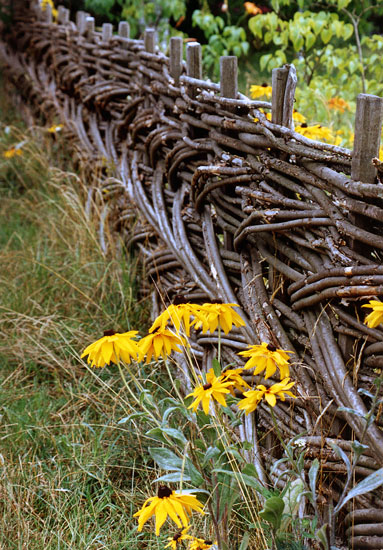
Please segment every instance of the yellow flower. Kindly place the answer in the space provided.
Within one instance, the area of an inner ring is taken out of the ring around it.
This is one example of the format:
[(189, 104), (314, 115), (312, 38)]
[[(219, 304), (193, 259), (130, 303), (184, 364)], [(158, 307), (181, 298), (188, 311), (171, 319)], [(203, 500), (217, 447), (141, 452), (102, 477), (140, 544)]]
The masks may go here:
[(193, 396), (196, 398), (188, 408), (196, 412), (197, 409), (200, 402), (202, 402), (202, 406), (205, 414), (209, 414), (210, 399), (213, 398), (222, 405), (226, 407), (226, 401), (224, 395), (230, 393), (229, 387), (233, 384), (229, 382), (223, 382), (222, 377), (216, 377), (212, 368), (206, 375), (206, 384), (201, 384), (196, 387), (194, 391), (185, 397)]
[(159, 486), (157, 496), (148, 498), (139, 511), (135, 513), (133, 517), (138, 517), (138, 533), (142, 530), (144, 524), (154, 515), (156, 520), (156, 527), (155, 532), (158, 537), (160, 529), (166, 520), (168, 515), (175, 522), (178, 527), (187, 527), (189, 523), (188, 517), (194, 509), (203, 514), (203, 506), (193, 494), (177, 493), (168, 487), (162, 485)]
[(156, 318), (149, 330), (149, 334), (153, 332), (158, 328), (164, 330), (169, 320), (172, 322), (178, 334), (182, 323), (187, 336), (190, 336), (190, 317), (192, 316), (197, 317), (201, 306), (194, 304), (187, 303), (185, 304), (180, 304), (176, 305), (172, 304)]
[(270, 99), (272, 95), (272, 87), (267, 84), (268, 83), (263, 83), (261, 86), (257, 85), (252, 85), (250, 88), (250, 94), (252, 99), (256, 99), (260, 97), (265, 96)]
[(308, 126), (304, 122), (302, 125), (295, 128), (296, 132), (310, 139), (323, 139), (331, 142), (334, 138), (330, 128), (322, 126), (318, 124), (312, 126)]
[[(261, 112), (265, 115), (266, 119), (271, 121), (272, 117), (272, 116), (271, 112), (268, 112), (264, 113), (266, 112), (262, 109), (259, 109), (260, 113)], [(258, 116), (257, 118), (256, 116), (253, 120), (254, 122), (258, 122), (259, 120)]]
[(258, 385), (255, 390), (248, 391), (244, 393), (245, 398), (238, 403), (238, 408), (244, 410), (246, 414), (248, 414), (256, 409), (261, 400), (264, 398), (270, 406), (274, 407), (278, 398), (284, 401), (286, 394), (294, 398), (296, 397), (289, 390), (296, 382), (289, 382), (290, 378), (286, 378), (280, 382), (273, 385), (269, 388), (267, 388), (263, 385)]
[(221, 378), (223, 383), (229, 382), (231, 384), (228, 387), (233, 396), (235, 388), (242, 392), (244, 388), (252, 389), (243, 379), (241, 375), (244, 369), (242, 368), (238, 368), (236, 369), (228, 369), (223, 372), (220, 378)]
[(182, 547), (183, 545), (183, 541), (190, 540), (194, 539), (193, 538), (192, 536), (187, 534), (187, 532), (190, 528), (190, 526), (189, 526), (178, 532), (172, 537), (167, 538), (170, 542), (164, 547), (166, 548), (170, 548), (173, 550), (177, 550), (179, 543)]
[(48, 128), (47, 131), (50, 133), (54, 134), (61, 131), (63, 127), (63, 124), (57, 124), (59, 125), (54, 125)]
[(202, 539), (195, 537), (193, 537), (193, 541), (191, 543), (189, 547), (189, 550), (208, 550), (211, 548), (213, 544), (217, 545), (217, 541), (213, 542), (209, 540)]
[(253, 3), (251, 2), (245, 2), (244, 5), (245, 10), (248, 14), (253, 15), (263, 14), (262, 9), (261, 9)]
[(236, 304), (226, 304), (206, 303), (199, 307), (198, 320), (194, 322), (195, 328), (198, 329), (202, 327), (202, 332), (204, 333), (208, 331), (213, 332), (217, 329), (218, 325), (223, 329), (226, 335), (232, 328), (232, 325), (239, 327), (241, 326), (245, 326), (245, 323), (237, 312), (232, 307), (240, 307)]
[(139, 352), (139, 361), (143, 360), (146, 356), (146, 363), (150, 362), (153, 355), (156, 360), (161, 356), (165, 359), (173, 350), (179, 352), (183, 351), (177, 346), (181, 345), (186, 346), (188, 345), (186, 340), (180, 336), (175, 334), (167, 329), (160, 329), (155, 332), (144, 337), (138, 342)]
[(107, 365), (111, 362), (118, 364), (120, 359), (129, 364), (132, 358), (136, 361), (138, 354), (138, 344), (134, 339), (138, 333), (138, 331), (131, 331), (123, 333), (117, 333), (112, 330), (104, 331), (104, 337), (91, 344), (86, 348), (80, 358), (87, 356), (87, 363), (93, 362), (91, 366), (100, 367)]
[(365, 322), (370, 328), (374, 328), (383, 322), (383, 302), (376, 300), (370, 300), (368, 304), (364, 304), (362, 307), (372, 308), (372, 312), (366, 316)]
[(328, 102), (328, 108), (338, 110), (342, 113), (347, 109), (348, 110), (350, 109), (350, 105), (344, 100), (343, 99), (338, 97), (333, 97), (335, 98), (331, 98)]
[(17, 155), (19, 155), (19, 157), (22, 153), (22, 149), (15, 146), (3, 152), (3, 157), (6, 158), (12, 158)]
[(280, 371), (280, 378), (282, 379), (289, 376), (289, 354), (294, 352), (278, 349), (270, 344), (264, 342), (260, 345), (249, 346), (249, 349), (238, 353), (240, 355), (244, 357), (250, 357), (243, 369), (250, 369), (254, 368), (254, 375), (258, 374), (266, 369), (265, 378), (266, 379), (273, 375), (278, 367)]
[(383, 146), (380, 146), (379, 153), (379, 160), (382, 161), (383, 161)]
[(293, 110), (293, 120), (296, 122), (301, 123), (305, 123), (306, 121), (306, 117), (297, 111), (295, 110)]

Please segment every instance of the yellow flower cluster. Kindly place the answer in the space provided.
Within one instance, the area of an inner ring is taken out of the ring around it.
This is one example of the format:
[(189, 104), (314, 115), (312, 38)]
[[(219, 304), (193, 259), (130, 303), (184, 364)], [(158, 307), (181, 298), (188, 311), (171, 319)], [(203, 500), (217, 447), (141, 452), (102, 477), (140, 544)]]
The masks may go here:
[[(180, 333), (182, 328), (187, 336), (190, 336), (190, 328), (201, 329), (203, 334), (208, 331), (213, 332), (218, 328), (222, 329), (226, 334), (232, 329), (233, 325), (238, 327), (246, 325), (238, 313), (233, 309), (238, 304), (225, 304), (207, 303), (200, 305), (187, 303), (178, 305), (170, 305), (154, 322), (149, 330), (149, 334), (140, 340), (135, 342), (138, 331), (131, 331), (123, 333), (118, 333), (112, 330), (105, 332), (103, 337), (90, 345), (85, 349), (81, 357), (87, 357), (87, 362), (96, 367), (102, 367), (111, 363), (117, 363), (121, 360), (128, 364), (132, 359), (149, 363), (152, 359), (165, 358), (170, 355), (172, 351), (181, 352), (180, 346), (188, 347), (188, 342)], [(176, 333), (172, 332), (168, 327), (169, 320), (174, 326)]]

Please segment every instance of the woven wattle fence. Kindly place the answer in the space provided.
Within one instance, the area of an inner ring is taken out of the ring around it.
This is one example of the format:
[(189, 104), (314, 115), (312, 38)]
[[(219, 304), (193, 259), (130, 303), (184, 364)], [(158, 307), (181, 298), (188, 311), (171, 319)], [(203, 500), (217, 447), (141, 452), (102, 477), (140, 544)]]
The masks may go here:
[[(48, 122), (60, 118), (69, 144), (89, 185), (88, 205), (95, 201), (101, 205), (100, 240), (105, 247), (104, 228), (120, 233), (127, 244), (139, 248), (145, 272), (143, 291), (152, 293), (154, 316), (172, 301), (193, 302), (220, 301), (239, 304), (247, 326), (222, 338), (224, 361), (242, 364), (236, 352), (263, 341), (294, 352), (292, 371), (298, 400), (281, 402), (274, 409), (281, 431), (287, 440), (301, 433), (300, 444), (306, 446), (305, 463), (307, 470), (316, 457), (321, 461), (320, 503), (338, 499), (346, 479), (346, 467), (329, 445), (334, 440), (350, 457), (352, 440), (361, 438), (371, 399), (359, 389), (375, 392), (373, 382), (383, 365), (383, 330), (368, 328), (363, 322), (366, 312), (360, 308), (369, 298), (383, 295), (383, 187), (379, 180), (379, 151), (383, 100), (363, 93), (357, 99), (354, 151), (308, 139), (294, 132), (292, 118), (296, 77), (293, 65), (274, 70), (272, 103), (250, 100), (237, 91), (237, 58), (221, 58), (221, 83), (216, 84), (202, 80), (201, 46), (196, 43), (187, 44), (185, 64), (182, 39), (171, 38), (168, 58), (157, 50), (154, 30), (148, 28), (142, 41), (129, 39), (129, 24), (121, 21), (117, 35), (107, 23), (99, 33), (94, 31), (94, 19), (78, 11), (75, 25), (64, 7), (59, 7), (59, 24), (51, 23), (51, 13), (15, 0), (13, 28), (3, 34), (1, 50), (5, 73), (36, 117)], [(354, 548), (383, 548), (383, 493), (379, 490), (355, 498), (345, 523)], [(255, 445), (250, 457), (264, 482), (281, 452), (272, 434), (272, 422), (266, 407), (260, 406), (241, 428), (241, 435)], [(379, 413), (362, 440), (369, 448), (356, 467), (356, 482), (383, 465), (383, 417)], [(210, 368), (219, 334), (196, 334), (191, 345), (203, 369)], [(269, 478), (272, 482), (282, 471), (282, 465)], [(271, 122), (260, 109), (272, 112)], [(359, 417), (339, 407), (357, 410)]]

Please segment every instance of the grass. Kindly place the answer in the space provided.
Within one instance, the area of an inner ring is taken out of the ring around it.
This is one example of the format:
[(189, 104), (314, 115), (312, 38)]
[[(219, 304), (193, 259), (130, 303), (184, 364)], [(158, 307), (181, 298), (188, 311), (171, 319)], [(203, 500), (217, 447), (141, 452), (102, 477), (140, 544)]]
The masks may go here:
[[(137, 298), (137, 263), (124, 254), (103, 254), (98, 241), (97, 224), (88, 219), (83, 206), (85, 193), (83, 184), (75, 174), (62, 168), (70, 164), (63, 151), (62, 142), (38, 128), (27, 130), (17, 118), (3, 96), (1, 100), (0, 154), (16, 143), (26, 141), (22, 148), (22, 155), (9, 159), (0, 158), (2, 176), (0, 185), (0, 383), (0, 550), (100, 549), (163, 548), (163, 537), (159, 539), (149, 532), (138, 534), (132, 514), (142, 503), (154, 474), (152, 462), (135, 430), (117, 423), (134, 409), (115, 369), (89, 370), (78, 357), (86, 345), (101, 335), (105, 329), (128, 330), (139, 326), (143, 334), (148, 318), (148, 305)], [(14, 126), (6, 127), (12, 121)]]

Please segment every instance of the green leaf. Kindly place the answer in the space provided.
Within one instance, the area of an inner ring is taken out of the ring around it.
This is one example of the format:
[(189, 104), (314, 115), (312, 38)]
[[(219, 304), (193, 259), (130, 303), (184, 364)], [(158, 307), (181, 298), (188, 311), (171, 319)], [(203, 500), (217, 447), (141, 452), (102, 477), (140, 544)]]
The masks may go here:
[(203, 484), (204, 480), (202, 476), (193, 464), (189, 458), (186, 458), (185, 465), (185, 471), (190, 478), (192, 484), (198, 487), (199, 486)]
[(230, 470), (219, 469), (215, 469), (211, 472), (225, 474), (236, 479), (239, 482), (243, 482), (245, 485), (255, 489), (259, 491), (261, 487), (260, 483), (259, 483), (258, 479), (243, 473), (244, 472), (234, 472)]
[(218, 377), (220, 376), (222, 371), (221, 368), (220, 362), (215, 358), (212, 361), (212, 365), (215, 376)]
[(181, 458), (177, 457), (173, 452), (166, 448), (153, 448), (149, 447), (148, 451), (153, 460), (155, 461), (159, 468), (172, 471), (176, 470), (181, 470), (183, 462)]
[(312, 495), (313, 500), (315, 503), (316, 499), (316, 482), (320, 464), (317, 458), (315, 458), (312, 463), (308, 473), (309, 483), (310, 488)]
[(305, 40), (306, 44), (305, 45), (307, 50), (309, 50), (314, 44), (316, 40), (316, 39), (315, 35), (311, 32), (308, 32), (306, 35)]
[(326, 28), (321, 31), (320, 36), (324, 44), (326, 44), (331, 40), (333, 33), (332, 29), (330, 28)]
[(265, 54), (267, 55), (263, 55), (260, 59), (260, 70), (263, 71), (264, 71), (269, 62), (272, 58), (272, 54)]
[(345, 464), (347, 469), (348, 475), (351, 475), (351, 464), (349, 459), (347, 455), (339, 446), (334, 443), (330, 443), (330, 445), (336, 454), (342, 459)]
[(250, 532), (246, 531), (247, 532), (244, 532), (240, 546), (238, 550), (247, 550), (249, 544), (250, 538)]
[(317, 538), (320, 542), (325, 550), (330, 550), (330, 529), (329, 524), (325, 523), (318, 531), (317, 529), (316, 536)]
[(381, 468), (364, 479), (353, 488), (346, 496), (338, 509), (339, 510), (350, 500), (355, 497), (372, 491), (382, 485), (383, 485), (383, 468)]
[(203, 468), (208, 462), (208, 461), (217, 457), (221, 454), (221, 452), (217, 447), (213, 446), (209, 446), (207, 450), (206, 451), (203, 462)]
[(164, 434), (173, 439), (177, 442), (184, 446), (187, 444), (187, 440), (181, 431), (177, 429), (169, 428), (156, 427), (146, 432), (146, 435), (159, 438), (162, 442), (168, 443), (168, 441), (164, 435)]
[(351, 0), (338, 0), (338, 7), (340, 10), (347, 7), (350, 4)]
[(282, 498), (275, 496), (276, 497), (271, 497), (266, 500), (263, 510), (258, 514), (262, 519), (270, 523), (273, 527), (275, 531), (279, 529), (281, 522), (283, 512), (284, 508), (284, 502)]

